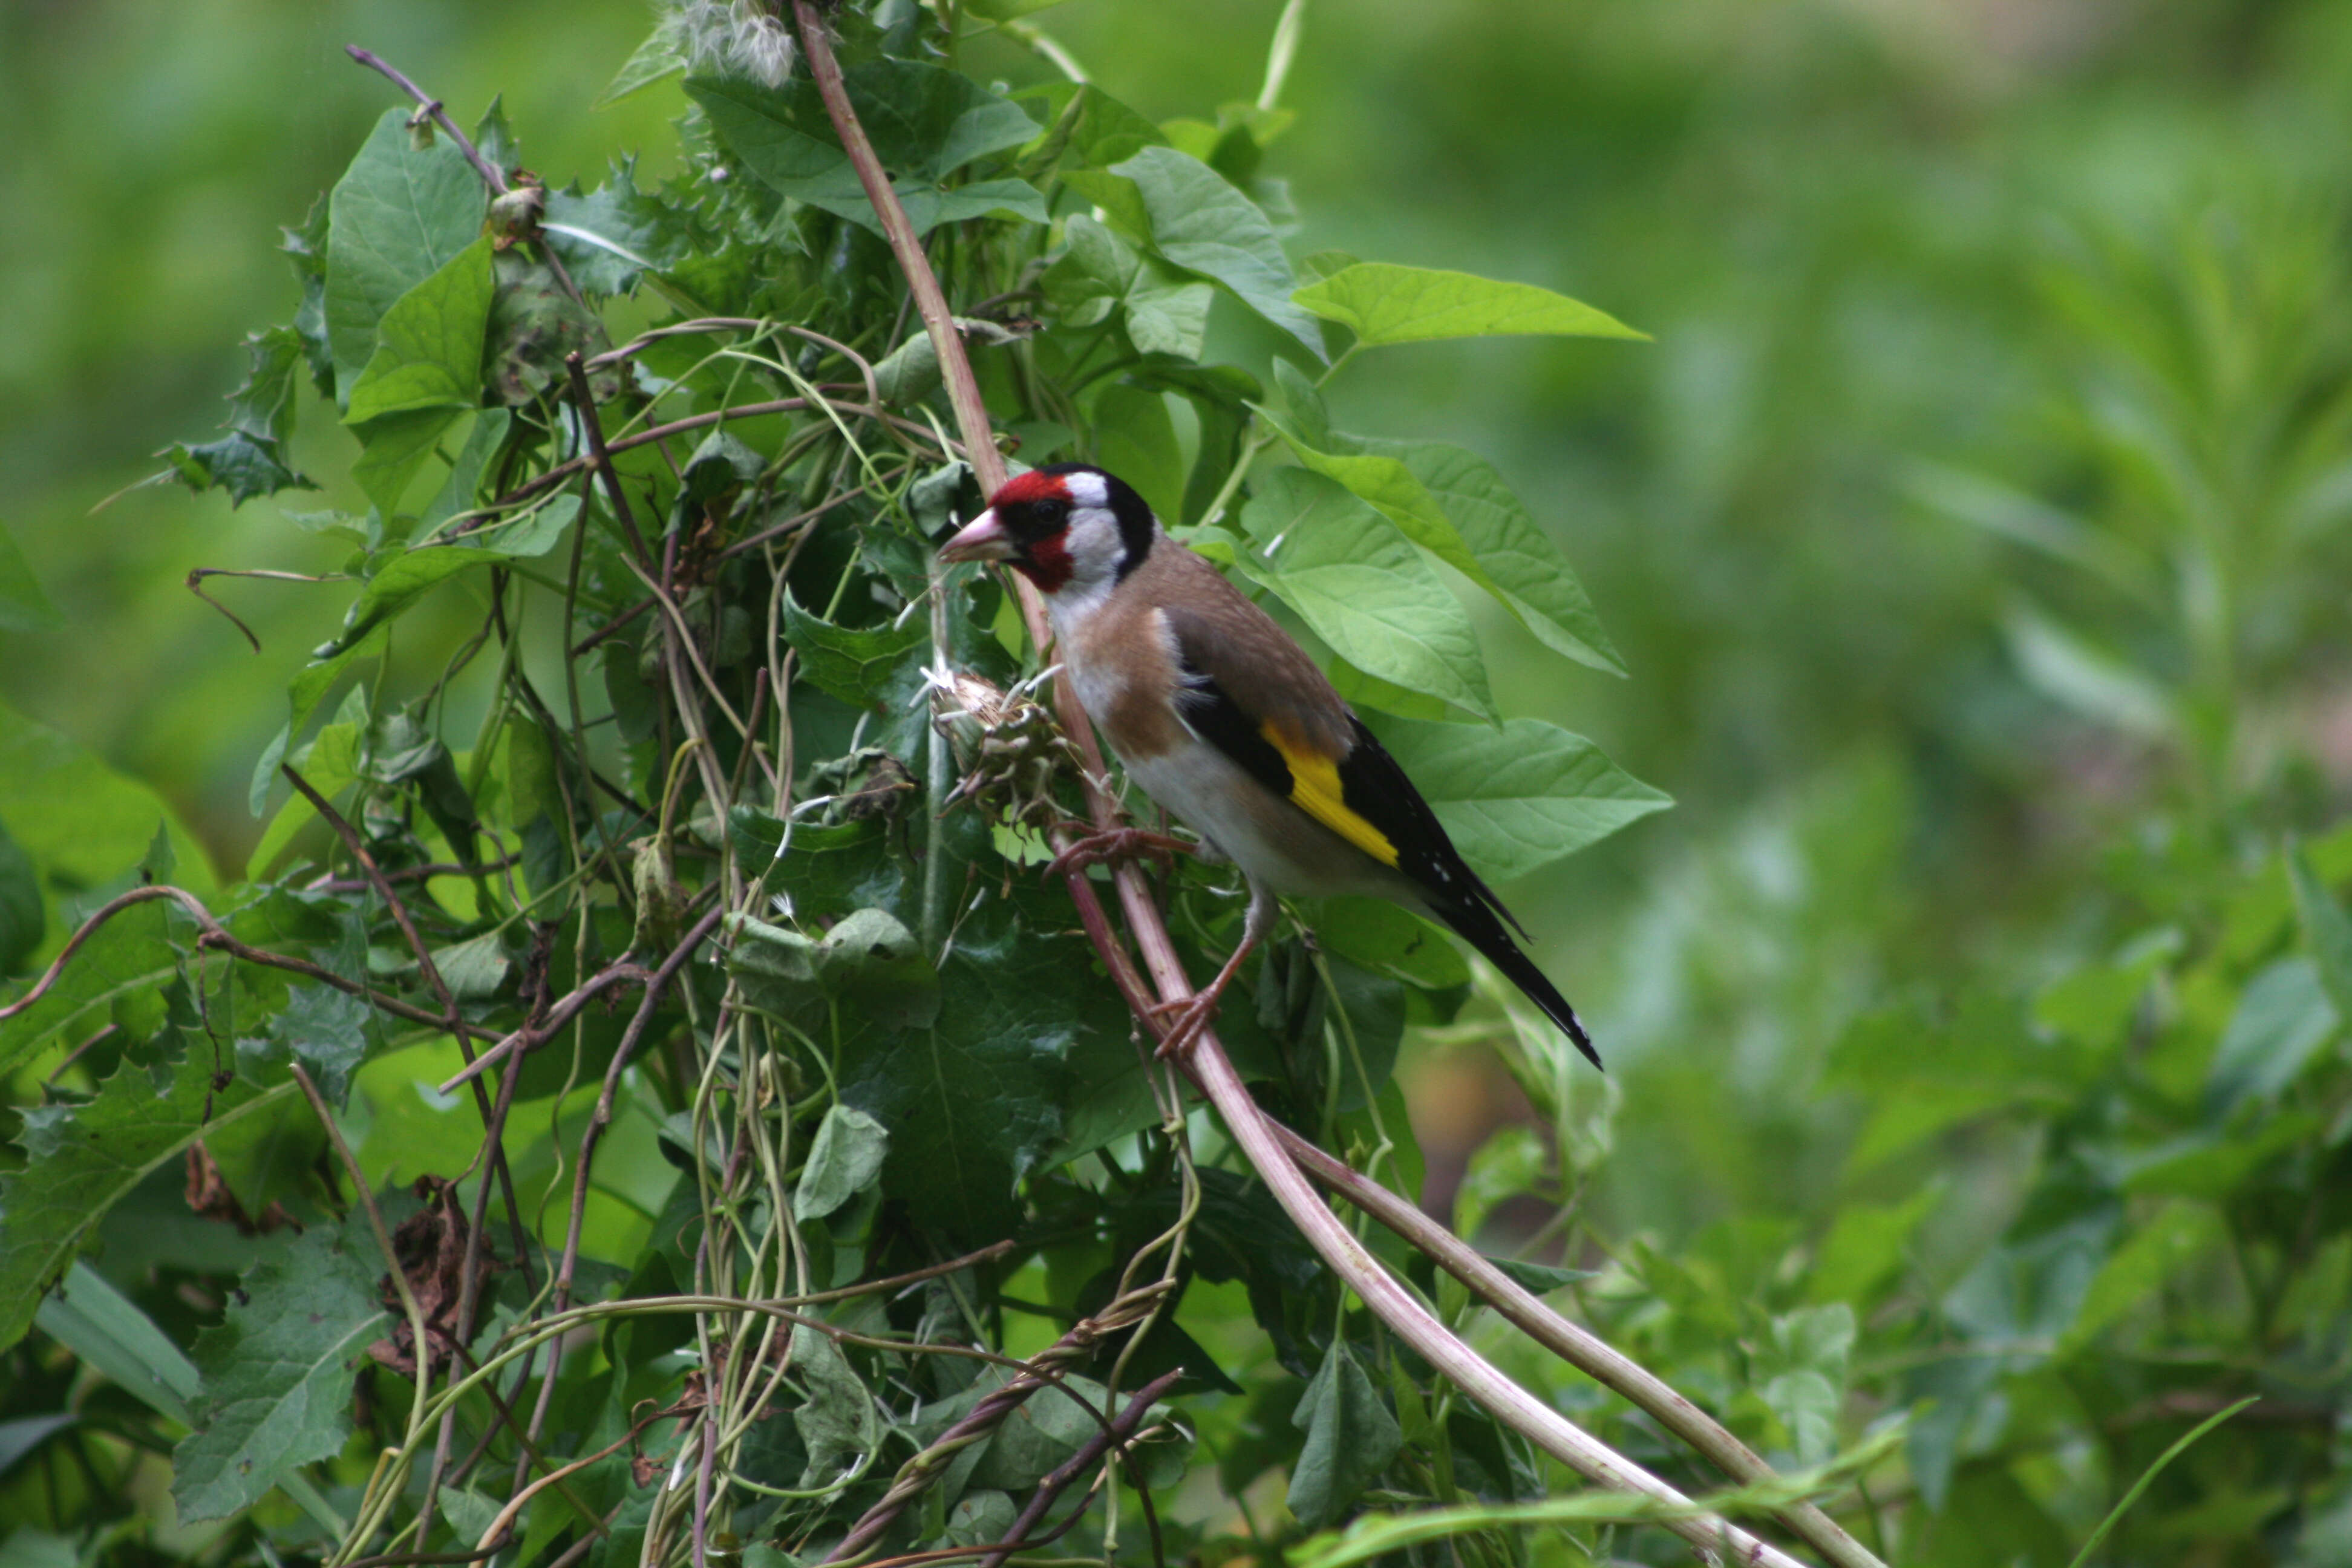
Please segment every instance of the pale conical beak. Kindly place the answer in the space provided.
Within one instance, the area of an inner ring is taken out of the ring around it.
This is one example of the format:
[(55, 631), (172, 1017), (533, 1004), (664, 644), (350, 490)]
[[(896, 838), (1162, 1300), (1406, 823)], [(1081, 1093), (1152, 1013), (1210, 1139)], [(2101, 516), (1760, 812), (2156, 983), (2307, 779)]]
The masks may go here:
[(1013, 542), (992, 509), (981, 513), (940, 547), (938, 557), (943, 562), (1001, 561), (1011, 558), (1015, 552)]

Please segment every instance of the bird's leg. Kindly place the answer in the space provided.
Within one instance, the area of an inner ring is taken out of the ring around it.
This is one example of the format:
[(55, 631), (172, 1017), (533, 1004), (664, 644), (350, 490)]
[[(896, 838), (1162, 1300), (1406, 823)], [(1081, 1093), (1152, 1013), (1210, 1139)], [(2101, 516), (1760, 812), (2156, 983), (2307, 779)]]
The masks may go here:
[(1172, 869), (1174, 855), (1188, 852), (1193, 847), (1184, 841), (1166, 835), (1132, 827), (1095, 829), (1079, 837), (1055, 857), (1046, 868), (1048, 878), (1066, 876), (1095, 865), (1124, 859), (1150, 858), (1164, 869)]
[(1212, 983), (1191, 997), (1162, 1004), (1151, 1010), (1155, 1019), (1165, 1016), (1173, 1021), (1154, 1055), (1161, 1059), (1183, 1050), (1217, 1011), (1223, 994), (1246, 958), (1272, 929), (1280, 909), (1273, 892), (1252, 881), (1250, 903), (1241, 941)]

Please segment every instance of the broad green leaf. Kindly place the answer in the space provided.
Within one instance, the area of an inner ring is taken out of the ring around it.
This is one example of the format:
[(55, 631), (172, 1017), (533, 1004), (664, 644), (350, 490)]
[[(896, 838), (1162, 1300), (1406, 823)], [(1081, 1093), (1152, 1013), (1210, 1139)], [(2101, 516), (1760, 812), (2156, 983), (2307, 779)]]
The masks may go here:
[(2309, 855), (2297, 847), (2287, 858), (2304, 942), (2339, 1022), (2352, 1021), (2352, 922), (2313, 868)]
[(1206, 164), (1171, 147), (1150, 145), (1107, 171), (1069, 171), (1064, 181), (1102, 207), (1154, 253), (1174, 266), (1219, 284), (1258, 315), (1291, 335), (1318, 358), (1326, 356), (1322, 334), (1318, 321), (1290, 300), (1296, 277), (1267, 217), (1246, 195)]
[(169, 940), (166, 916), (160, 902), (134, 907), (112, 918), (84, 943), (54, 986), (28, 1009), (0, 1024), (0, 1074), (8, 1073), (60, 1043), (84, 1037), (101, 1026), (116, 1004), (152, 994), (177, 972), (178, 955)]
[(1177, 434), (1164, 395), (1121, 382), (1105, 386), (1094, 402), (1096, 461), (1128, 480), (1163, 521), (1180, 517), (1186, 475)]
[(873, 1399), (833, 1340), (807, 1324), (795, 1324), (790, 1340), (793, 1368), (808, 1396), (793, 1412), (793, 1420), (808, 1457), (799, 1485), (806, 1489), (833, 1484), (871, 1453), (880, 1439)]
[(1569, 562), (1489, 462), (1465, 449), (1443, 444), (1338, 437), (1345, 450), (1399, 458), (1436, 500), (1483, 572), (1473, 576), (1549, 647), (1593, 668), (1625, 675), (1624, 664)]
[(191, 1522), (228, 1517), (261, 1499), (289, 1470), (338, 1453), (352, 1431), (353, 1365), (390, 1322), (378, 1293), (385, 1268), (364, 1212), (356, 1204), (341, 1225), (318, 1224), (249, 1270), (222, 1324), (199, 1335), (194, 1351), (205, 1390), (201, 1426), (174, 1450), (173, 1498), (181, 1518)]
[(2336, 1033), (2341, 1022), (2313, 958), (2298, 955), (2279, 960), (2259, 973), (2246, 984), (2212, 1058), (2206, 1092), (2207, 1108), (2217, 1117), (2226, 1117), (2247, 1100), (2273, 1099), (2293, 1083)]
[(381, 416), (443, 407), (472, 408), (478, 401), (484, 334), (493, 294), (493, 241), (485, 235), (406, 292), (387, 310), (378, 326), (376, 347), (350, 394), (343, 423), (358, 426)]
[(330, 196), (323, 309), (340, 401), (348, 402), (352, 389), (375, 352), (378, 324), (395, 301), (463, 252), (480, 234), (487, 200), (480, 178), (446, 138), (419, 150), (407, 129), (408, 109), (387, 110)]
[(1373, 728), (1422, 792), (1467, 861), (1483, 876), (1495, 880), (1521, 876), (1588, 846), (1638, 819), (1672, 805), (1670, 797), (1625, 773), (1589, 740), (1539, 721), (1511, 718), (1498, 729), (1385, 720)]
[(836, 1103), (828, 1109), (812, 1142), (793, 1200), (793, 1216), (803, 1221), (821, 1218), (835, 1210), (879, 1176), (889, 1144), (888, 1131), (881, 1123), (855, 1108)]
[(47, 924), (46, 908), (37, 868), (30, 858), (8, 833), (5, 819), (0, 819), (0, 977), (10, 976), (27, 967), (30, 958), (43, 945)]
[(79, 1255), (110, 1209), (154, 1171), (183, 1155), (189, 1143), (215, 1128), (237, 1121), (295, 1091), (290, 1081), (263, 1091), (231, 1074), (225, 1087), (216, 1088), (209, 1050), (201, 1044), (184, 1060), (168, 1069), (168, 1085), (159, 1091), (158, 1074), (128, 1060), (88, 1104), (26, 1110), (19, 1142), (26, 1152), (26, 1166), (0, 1185), (0, 1348), (16, 1343), (35, 1317), (40, 1299)]
[(1025, 1493), (1101, 1430), (1098, 1419), (1081, 1402), (1100, 1412), (1109, 1398), (1100, 1384), (1075, 1374), (1060, 1379), (1063, 1388), (1042, 1388), (1019, 1405), (1001, 1425), (970, 1475), (973, 1485)]
[(1321, 949), (1357, 965), (1423, 990), (1444, 990), (1470, 984), (1472, 970), (1451, 941), (1434, 925), (1398, 905), (1377, 900), (1348, 898), (1323, 901), (1309, 922)]
[(40, 1330), (67, 1346), (84, 1363), (167, 1418), (193, 1426), (192, 1405), (199, 1398), (202, 1384), (197, 1369), (145, 1312), (85, 1264), (77, 1260), (58, 1289), (43, 1298), (36, 1321)]
[[(169, 825), (178, 881), (201, 899), (214, 887), (202, 851), (159, 795), (112, 769), (68, 738), (0, 705), (0, 822), (51, 893), (69, 894), (115, 886), (145, 859), (160, 822)], [(13, 1047), (24, 1041), (26, 1017), (0, 1023), (0, 1071), (12, 1063)], [(53, 900), (52, 912), (77, 920), (82, 910), (59, 908)], [(49, 1014), (47, 998), (31, 1011)], [(121, 918), (139, 920), (138, 910)]]
[(1328, 450), (1326, 446), (1354, 441), (1320, 428), (1321, 401), (1296, 371), (1277, 363), (1277, 383), (1286, 384), (1293, 408), (1286, 414), (1260, 406), (1259, 416), (1286, 443), (1301, 464), (1343, 486), (1385, 515), (1414, 542), (1509, 606), (1512, 596), (1488, 573), (1435, 496), (1402, 458), (1376, 452)]
[(1080, 328), (1100, 322), (1117, 307), (1129, 338), (1139, 353), (1165, 353), (1192, 361), (1201, 356), (1213, 289), (1139, 253), (1124, 239), (1086, 214), (1073, 214), (1066, 222), (1067, 243), (1062, 255), (1047, 268), (1041, 281), (1047, 299), (1059, 309), (1066, 324)]
[(1296, 291), (1295, 300), (1312, 313), (1350, 328), (1364, 346), (1453, 338), (1528, 334), (1593, 336), (1643, 340), (1647, 337), (1593, 308), (1540, 287), (1484, 279), (1468, 274), (1380, 263), (1357, 263)]
[(364, 447), (352, 468), (352, 477), (379, 512), (387, 518), (395, 515), (408, 489), (444, 437), (465, 413), (456, 406), (442, 406), (380, 416), (353, 432)]
[(2228, 1242), (2221, 1214), (2210, 1205), (2175, 1200), (2139, 1224), (2103, 1263), (2063, 1342), (2068, 1350), (2083, 1349), (2109, 1326), (2137, 1308), (2156, 1300), (2171, 1279)]
[(1497, 1130), (1473, 1152), (1455, 1196), (1454, 1227), (1457, 1236), (1475, 1237), (1489, 1214), (1505, 1200), (1529, 1193), (1543, 1177), (1550, 1163), (1548, 1149), (1533, 1129), (1522, 1124), (1510, 1124)]
[(1816, 1301), (1866, 1302), (1881, 1284), (1905, 1268), (1911, 1238), (1943, 1194), (1941, 1184), (1930, 1184), (1897, 1204), (1883, 1205), (1849, 1202), (1842, 1205), (1817, 1251), (1806, 1291)]
[(1270, 475), (1244, 510), (1242, 522), (1266, 557), (1244, 550), (1237, 560), (1244, 573), (1278, 595), (1340, 658), (1375, 677), (1490, 719), (1496, 714), (1475, 632), (1460, 603), (1400, 531), (1382, 515), (1334, 482), (1307, 470), (1284, 468)]
[[(381, 1044), (385, 1036), (366, 1001), (323, 984), (304, 983), (292, 986), (285, 1007), (268, 1019), (268, 1036), (277, 1049), (263, 1058), (273, 1062), (289, 1058), (303, 1065), (331, 1104), (341, 1107), (348, 1097), (351, 1076), (363, 1061), (372, 1044)], [(240, 1042), (240, 1059), (247, 1056), (246, 1042)]]
[(788, 1018), (835, 1003), (855, 1013), (862, 1026), (890, 1032), (929, 1026), (939, 1016), (939, 977), (909, 931), (894, 916), (879, 909), (863, 909), (843, 919), (820, 941), (739, 914), (730, 916), (726, 926), (733, 940), (728, 964), (751, 1005)]
[(5, 523), (0, 523), (0, 632), (33, 633), (55, 630), (61, 624)]
[(599, 110), (607, 108), (649, 85), (687, 68), (683, 21), (676, 11), (664, 10), (654, 29), (626, 60), (592, 106)]
[(346, 613), (344, 628), (336, 640), (320, 650), (320, 658), (330, 660), (355, 646), (380, 624), (396, 617), (417, 599), (444, 582), (469, 569), (502, 564), (509, 556), (470, 542), (426, 545), (393, 553), (370, 574), (361, 593)]
[(1574, 1282), (1593, 1278), (1594, 1271), (1533, 1263), (1519, 1259), (1488, 1255), (1486, 1260), (1520, 1287), (1538, 1295), (1557, 1289)]
[(196, 446), (178, 442), (162, 453), (173, 465), (176, 477), (198, 492), (215, 487), (229, 489), (233, 504), (288, 489), (319, 488), (286, 464), (284, 447), (294, 428), (296, 374), (305, 364), (305, 344), (295, 328), (278, 327), (247, 336), (248, 369), (246, 382), (232, 395), (226, 437)]
[(1291, 1474), (1287, 1504), (1303, 1527), (1318, 1530), (1335, 1521), (1395, 1457), (1402, 1442), (1402, 1429), (1343, 1340), (1336, 1337), (1292, 1415), (1292, 1423), (1307, 1436)]
[[(419, 517), (414, 538), (420, 539), (437, 534), (452, 519), (476, 507), (483, 475), (504, 445), (514, 416), (504, 408), (484, 409), (478, 415), (439, 491)], [(576, 506), (577, 496), (567, 496)]]
[[(1371, 709), (1401, 718), (1435, 721), (1453, 721), (1465, 717), (1440, 700), (1412, 691), (1364, 673), (1336, 656), (1328, 661), (1326, 672), (1339, 696), (1357, 709)], [(1228, 557), (1227, 564), (1239, 558)]]
[(2174, 720), (2171, 700), (2158, 683), (2020, 598), (2012, 604), (2001, 625), (2011, 655), (2026, 682), (2049, 700), (2094, 722), (2108, 725), (2142, 740), (2158, 741), (2172, 733)]

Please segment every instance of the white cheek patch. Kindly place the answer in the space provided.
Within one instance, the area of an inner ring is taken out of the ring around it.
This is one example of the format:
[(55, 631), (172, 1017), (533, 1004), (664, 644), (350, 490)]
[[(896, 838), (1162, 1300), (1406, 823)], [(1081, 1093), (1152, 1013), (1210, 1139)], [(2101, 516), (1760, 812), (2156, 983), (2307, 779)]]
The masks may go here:
[(1109, 503), (1108, 486), (1102, 475), (1083, 471), (1075, 471), (1063, 476), (1063, 482), (1076, 509), (1107, 509)]

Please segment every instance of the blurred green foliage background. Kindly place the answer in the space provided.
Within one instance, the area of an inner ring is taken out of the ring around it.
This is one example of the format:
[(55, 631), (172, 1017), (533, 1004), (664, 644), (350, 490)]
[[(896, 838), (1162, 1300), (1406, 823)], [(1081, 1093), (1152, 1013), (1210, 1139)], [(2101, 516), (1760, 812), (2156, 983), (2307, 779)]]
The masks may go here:
[[(1858, 1177), (1846, 1154), (1868, 1103), (1822, 1090), (1830, 1054), (1858, 1016), (1978, 989), (2020, 995), (2212, 892), (2216, 878), (2273, 870), (2281, 833), (2324, 830), (2352, 794), (2351, 273), (2344, 248), (2352, 149), (2352, 8), (2318, 0), (1314, 0), (1285, 102), (1299, 118), (1272, 156), (1308, 218), (1291, 245), (1546, 284), (1654, 333), (1651, 346), (1528, 340), (1398, 350), (1341, 384), (1336, 414), (1352, 430), (1457, 440), (1493, 457), (1575, 560), (1634, 674), (1625, 682), (1548, 661), (1497, 616), (1481, 622), (1503, 708), (1576, 728), (1682, 804), (1512, 897), (1609, 1054), (1622, 1102), (1599, 1198), (1616, 1233), (1688, 1238), (1710, 1225), (1795, 1225), (1832, 1202), (1922, 1190), (1918, 1168)], [(212, 584), (262, 637), (260, 655), (181, 584), (193, 566), (323, 570), (337, 551), (284, 526), (274, 507), (139, 488), (165, 442), (209, 431), (241, 368), (238, 336), (289, 314), (295, 287), (268, 248), (333, 178), (392, 94), (341, 52), (364, 41), (471, 116), (503, 89), (529, 163), (558, 185), (635, 147), (667, 172), (674, 80), (600, 113), (588, 107), (649, 21), (637, 2), (18, 1), (1, 11), (0, 509), (65, 622), (49, 635), (0, 635), (0, 695), (174, 798), (222, 873), (234, 874), (258, 830), (243, 802), (289, 675), (341, 616), (341, 595), (260, 581)], [(1256, 95), (1272, 0), (1081, 0), (1037, 18), (1109, 89), (1155, 119)], [(1932, 1295), (2009, 1219), (2022, 1155), (1994, 1135), (1943, 1152), (1962, 1197), (1917, 1243)], [(1440, 1206), (1470, 1147), (1516, 1105), (1499, 1068), (1433, 1052), (1418, 1068), (1417, 1105)], [(307, 418), (297, 466), (340, 471), (350, 437)], [(1018, 82), (1046, 68), (1001, 37), (974, 58)], [(1961, 1051), (1966, 1039), (1880, 1028), (1885, 1053)]]

